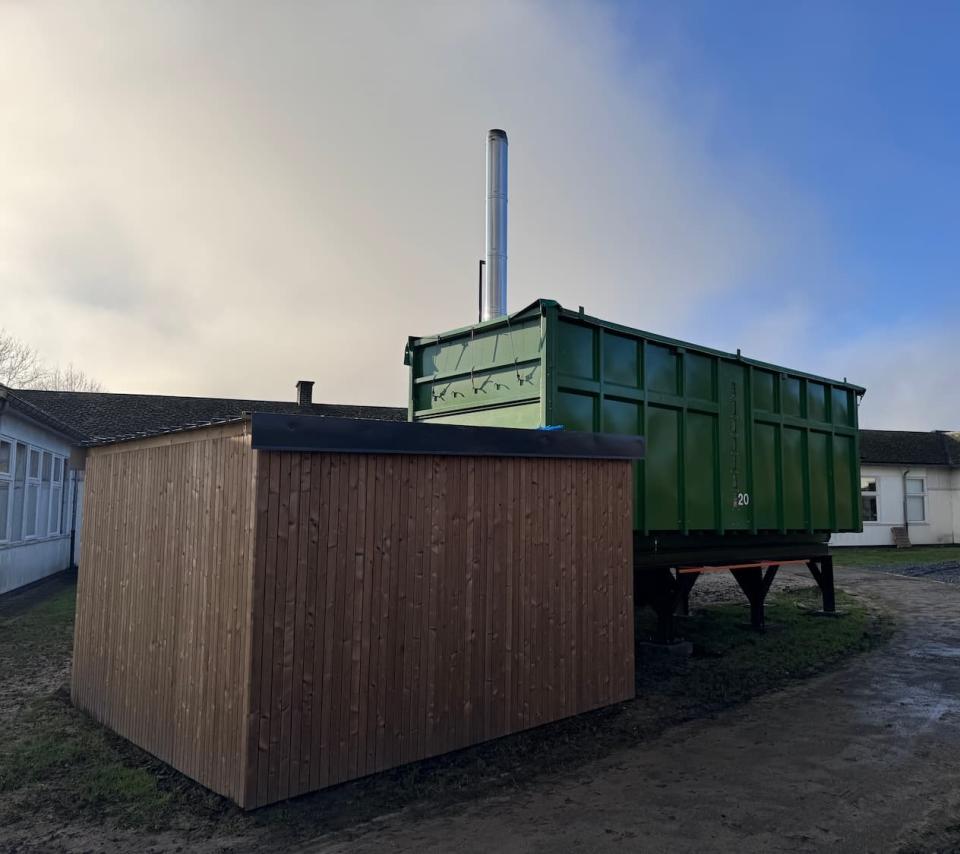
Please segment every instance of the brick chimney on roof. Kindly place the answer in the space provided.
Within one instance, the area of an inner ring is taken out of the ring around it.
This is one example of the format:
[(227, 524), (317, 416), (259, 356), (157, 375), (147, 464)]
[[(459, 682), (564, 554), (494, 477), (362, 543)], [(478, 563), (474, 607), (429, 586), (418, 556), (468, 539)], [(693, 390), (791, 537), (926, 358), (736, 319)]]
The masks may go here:
[(300, 407), (309, 407), (312, 403), (312, 389), (314, 385), (314, 381), (304, 380), (299, 380), (296, 385), (297, 391), (297, 402)]

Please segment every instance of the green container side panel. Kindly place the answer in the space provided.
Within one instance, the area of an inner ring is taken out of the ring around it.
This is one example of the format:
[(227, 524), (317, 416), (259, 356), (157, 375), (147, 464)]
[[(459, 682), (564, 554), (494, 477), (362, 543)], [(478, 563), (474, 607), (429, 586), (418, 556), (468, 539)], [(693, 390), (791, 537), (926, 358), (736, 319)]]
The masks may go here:
[(645, 464), (646, 486), (645, 504), (646, 510), (646, 527), (651, 530), (676, 530), (681, 527), (679, 503), (679, 461), (678, 410), (650, 405), (647, 415), (647, 452)]
[(587, 379), (596, 379), (598, 374), (597, 363), (596, 330), (589, 327), (565, 323), (560, 325), (557, 347), (557, 366), (561, 374), (573, 377)]
[(433, 423), (455, 424), (473, 426), (482, 426), (535, 429), (541, 426), (540, 419), (540, 406), (538, 402), (519, 405), (480, 409), (455, 413), (441, 414), (424, 420)]
[(517, 403), (534, 397), (539, 399), (542, 367), (536, 363), (525, 366), (520, 373), (513, 367), (489, 370), (477, 369), (466, 376), (452, 377), (417, 383), (414, 388), (415, 410), (425, 415), (467, 408), (480, 409)]
[(783, 414), (795, 417), (802, 417), (801, 402), (801, 380), (798, 378), (788, 378), (782, 381), (782, 393), (781, 397)]
[(793, 530), (806, 530), (808, 526), (806, 507), (806, 455), (803, 429), (784, 428), (782, 439), (784, 527)]
[(684, 397), (714, 402), (716, 401), (715, 360), (692, 353), (686, 353), (684, 357)]
[(562, 425), (566, 429), (590, 432), (596, 431), (596, 396), (588, 393), (583, 393), (560, 390), (557, 395), (556, 403), (554, 409), (554, 419), (558, 425)]
[(810, 489), (810, 502), (812, 527), (817, 530), (829, 530), (832, 526), (832, 516), (829, 481), (832, 462), (828, 450), (830, 435), (816, 431), (809, 431), (808, 436), (808, 446)]
[(685, 446), (684, 475), (685, 516), (682, 522), (687, 529), (719, 529), (719, 517), (717, 503), (717, 482), (715, 461), (717, 457), (717, 415), (689, 412), (686, 417), (684, 441)]
[(749, 476), (747, 421), (748, 408), (745, 366), (732, 362), (722, 362), (720, 366), (721, 385), (720, 406), (720, 454), (718, 462), (721, 488), (721, 505), (724, 516), (723, 527), (728, 530), (746, 530), (751, 528), (753, 517)]
[(645, 387), (650, 391), (673, 395), (678, 394), (678, 355), (670, 348), (654, 344), (648, 344), (646, 348)]
[(832, 420), (834, 424), (844, 426), (850, 426), (851, 422), (851, 415), (855, 410), (855, 405), (852, 400), (853, 395), (849, 390), (835, 387), (832, 391)]
[(641, 344), (637, 339), (605, 331), (603, 335), (603, 378), (606, 383), (617, 384), (633, 388), (639, 388), (642, 384), (642, 351)]
[(758, 529), (772, 531), (781, 529), (781, 519), (780, 482), (778, 460), (778, 425), (759, 422), (754, 425), (753, 436), (753, 487), (751, 499), (755, 524)]
[(415, 419), (430, 418), (442, 414), (514, 404), (541, 397), (543, 373), (542, 354), (543, 340), (539, 318), (531, 318), (510, 325), (509, 330), (501, 327), (462, 336), (440, 337), (414, 348), (410, 361), (413, 378), (411, 389)]
[(807, 412), (807, 416), (810, 420), (815, 421), (822, 422), (827, 420), (826, 413), (826, 390), (824, 386), (818, 383), (812, 382), (807, 382), (807, 397), (808, 401)]
[(833, 532), (861, 530), (857, 425), (857, 387), (640, 331), (569, 311), (549, 301), (540, 301), (509, 317), (423, 339), (410, 339), (412, 418), (449, 423), (532, 428), (558, 424), (568, 429), (645, 435), (646, 459), (636, 465), (634, 513), (637, 531), (649, 535), (687, 534), (705, 537), (795, 536), (798, 542)]
[(775, 392), (776, 377), (768, 371), (756, 370), (753, 375), (753, 387), (754, 409), (761, 412), (774, 413), (778, 411)]
[(854, 470), (853, 463), (855, 459), (854, 440), (850, 437), (834, 435), (833, 440), (833, 459), (834, 480), (833, 487), (836, 512), (836, 529), (847, 530), (860, 527), (859, 512), (859, 495), (854, 493), (854, 480), (850, 475)]

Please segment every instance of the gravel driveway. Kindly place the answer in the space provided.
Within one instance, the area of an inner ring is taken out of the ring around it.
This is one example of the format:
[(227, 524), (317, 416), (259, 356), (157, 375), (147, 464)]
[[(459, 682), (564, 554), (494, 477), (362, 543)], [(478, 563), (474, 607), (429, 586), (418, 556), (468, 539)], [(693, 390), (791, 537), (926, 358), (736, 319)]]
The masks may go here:
[[(898, 614), (900, 629), (891, 644), (825, 676), (721, 714), (675, 728), (659, 738), (579, 769), (579, 773), (547, 779), (518, 796), (486, 798), (459, 812), (425, 817), (401, 812), (358, 831), (317, 838), (301, 850), (312, 852), (505, 852), (555, 852), (670, 851), (675, 852), (960, 851), (960, 586), (876, 572), (837, 570), (838, 586), (873, 597)], [(779, 583), (799, 583), (803, 575), (797, 570), (784, 570)]]

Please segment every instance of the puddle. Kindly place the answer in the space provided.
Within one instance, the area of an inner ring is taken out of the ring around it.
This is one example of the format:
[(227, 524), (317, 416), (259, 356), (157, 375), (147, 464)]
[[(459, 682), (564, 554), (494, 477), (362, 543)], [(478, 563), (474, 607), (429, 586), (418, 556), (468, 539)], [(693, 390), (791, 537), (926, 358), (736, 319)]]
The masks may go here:
[(923, 658), (960, 658), (960, 646), (951, 645), (933, 642), (924, 644), (908, 651), (908, 655), (912, 657)]

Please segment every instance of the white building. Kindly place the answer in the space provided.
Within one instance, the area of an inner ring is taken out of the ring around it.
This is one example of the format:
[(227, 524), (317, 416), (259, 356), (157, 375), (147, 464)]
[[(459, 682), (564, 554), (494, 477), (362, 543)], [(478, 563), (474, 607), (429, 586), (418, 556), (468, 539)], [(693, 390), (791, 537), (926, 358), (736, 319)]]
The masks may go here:
[(9, 389), (0, 384), (0, 595), (78, 563), (82, 530), (84, 460), (87, 446), (163, 434), (193, 426), (232, 420), (251, 412), (293, 413), (406, 421), (406, 408), (316, 404), (312, 403), (312, 381), (300, 381), (296, 401), (272, 401), (85, 392)]
[(863, 511), (863, 532), (858, 534), (837, 534), (832, 537), (831, 546), (857, 545), (886, 546), (894, 544), (894, 529), (905, 528), (911, 544), (960, 544), (960, 434), (942, 431), (925, 432), (860, 430), (861, 500)]
[(71, 548), (76, 470), (77, 455), (72, 453), (74, 443), (81, 437), (72, 429), (0, 385), (0, 594), (68, 568), (72, 562)]

